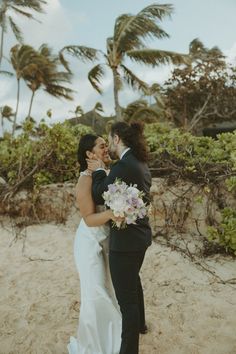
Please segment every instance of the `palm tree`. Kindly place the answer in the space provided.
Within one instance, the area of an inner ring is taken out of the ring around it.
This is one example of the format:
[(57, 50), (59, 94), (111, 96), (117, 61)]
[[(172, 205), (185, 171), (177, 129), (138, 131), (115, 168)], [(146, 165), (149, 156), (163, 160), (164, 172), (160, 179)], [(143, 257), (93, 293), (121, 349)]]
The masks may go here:
[(12, 132), (12, 136), (14, 136), (16, 125), (20, 95), (20, 80), (22, 79), (26, 82), (28, 87), (32, 90), (32, 93), (29, 108), (28, 117), (30, 117), (34, 97), (36, 91), (43, 86), (45, 91), (51, 95), (59, 98), (63, 97), (72, 101), (71, 93), (74, 92), (69, 88), (61, 84), (70, 82), (71, 74), (67, 72), (62, 72), (57, 69), (60, 62), (58, 58), (51, 55), (51, 51), (45, 44), (40, 47), (39, 51), (28, 45), (21, 45), (17, 44), (11, 50), (11, 62), (16, 74), (17, 84), (17, 100)]
[(102, 92), (100, 85), (102, 76), (105, 74), (104, 65), (111, 69), (113, 77), (113, 89), (116, 115), (116, 119), (122, 120), (122, 110), (120, 105), (118, 96), (121, 89), (123, 80), (133, 88), (143, 91), (147, 89), (147, 84), (136, 76), (124, 63), (126, 58), (138, 63), (142, 63), (154, 67), (163, 64), (173, 63), (178, 64), (183, 63), (187, 56), (169, 51), (165, 51), (157, 49), (151, 49), (146, 46), (146, 40), (152, 38), (162, 39), (170, 36), (161, 28), (160, 23), (166, 16), (171, 16), (173, 9), (172, 5), (166, 4), (153, 4), (143, 9), (136, 15), (124, 14), (118, 17), (115, 22), (113, 37), (107, 38), (107, 49), (106, 53), (95, 49), (82, 46), (66, 46), (61, 51), (61, 59), (67, 69), (70, 70), (68, 64), (63, 55), (64, 51), (85, 61), (90, 61), (97, 60), (101, 53), (106, 62), (102, 64), (99, 63), (89, 72), (88, 77), (93, 87), (100, 93)]
[(2, 135), (3, 137), (4, 133), (4, 119), (5, 119), (12, 123), (12, 118), (14, 115), (13, 109), (10, 106), (6, 105), (1, 107), (0, 106), (1, 119)]
[(102, 104), (99, 102), (97, 102), (94, 107), (92, 111), (93, 112), (92, 127), (94, 131), (95, 129), (96, 118), (98, 117), (100, 111), (100, 113), (103, 113), (104, 112)]
[(205, 67), (207, 67), (210, 71), (212, 67), (213, 66), (218, 65), (219, 71), (226, 68), (225, 56), (224, 55), (220, 49), (216, 46), (209, 48), (205, 47), (203, 43), (197, 37), (190, 42), (189, 47), (189, 54), (190, 64), (191, 62), (190, 70), (195, 65), (201, 64), (204, 63)]
[(158, 111), (150, 106), (146, 100), (140, 99), (142, 100), (137, 100), (131, 103), (124, 109), (123, 114), (124, 120), (128, 122), (133, 121), (141, 120), (145, 122), (146, 123), (151, 123), (155, 122), (159, 120), (162, 113)]
[(24, 16), (30, 19), (34, 19), (33, 15), (29, 12), (24, 10), (26, 9), (41, 13), (43, 10), (42, 6), (48, 2), (45, 0), (1, 0), (0, 11), (0, 26), (1, 30), (0, 53), (0, 68), (3, 57), (4, 35), (7, 30), (9, 25), (17, 40), (21, 43), (23, 42), (23, 38), (22, 33), (20, 29), (13, 19), (10, 13), (15, 13), (15, 14)]
[(12, 47), (10, 52), (11, 56), (12, 57), (10, 57), (13, 68), (15, 71), (17, 82), (17, 97), (16, 106), (13, 124), (12, 131), (12, 136), (14, 136), (15, 131), (19, 104), (20, 94), (20, 80), (29, 76), (31, 71), (35, 70), (36, 65), (38, 58), (38, 54), (31, 46), (27, 45), (14, 45), (16, 46)]
[(27, 83), (27, 86), (31, 89), (32, 93), (29, 107), (28, 118), (31, 116), (31, 113), (33, 101), (36, 91), (42, 87), (44, 87), (44, 90), (51, 95), (60, 98), (62, 97), (69, 100), (73, 100), (71, 95), (73, 91), (69, 88), (62, 85), (65, 83), (71, 83), (71, 74), (67, 72), (63, 72), (58, 70), (58, 66), (60, 62), (58, 57), (53, 56), (51, 51), (49, 47), (44, 43), (39, 49), (38, 53), (38, 57), (36, 61), (35, 65), (29, 73), (24, 78)]

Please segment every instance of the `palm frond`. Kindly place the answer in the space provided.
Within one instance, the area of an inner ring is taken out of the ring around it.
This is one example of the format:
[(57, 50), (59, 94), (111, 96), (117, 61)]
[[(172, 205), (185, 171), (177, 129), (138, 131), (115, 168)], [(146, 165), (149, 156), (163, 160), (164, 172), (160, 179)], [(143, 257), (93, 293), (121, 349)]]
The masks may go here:
[(72, 93), (75, 92), (71, 89), (70, 88), (59, 85), (49, 85), (45, 87), (45, 91), (49, 94), (55, 97), (60, 98), (64, 98), (68, 100), (73, 100), (73, 98)]
[(83, 46), (71, 45), (72, 46), (67, 46), (61, 49), (60, 53), (65, 52), (79, 59), (84, 62), (91, 61), (93, 61), (97, 59), (97, 56), (99, 51), (93, 48)]
[(135, 16), (128, 16), (123, 15), (119, 17), (116, 21), (115, 29), (118, 33), (114, 32), (114, 37), (116, 40), (117, 51), (122, 53), (128, 50), (141, 48), (143, 46), (142, 39), (145, 41), (148, 38), (164, 38), (170, 36), (156, 23), (161, 21), (164, 16), (170, 16), (173, 9), (171, 5), (160, 5), (154, 4), (147, 7), (141, 11)]
[(62, 82), (69, 83), (71, 82), (72, 74), (67, 72), (57, 72), (59, 71), (52, 72), (54, 71), (50, 72), (49, 70), (49, 80), (52, 82), (57, 83)]
[(145, 49), (141, 50), (136, 50), (128, 51), (126, 54), (130, 59), (134, 61), (139, 63), (143, 63), (147, 65), (156, 66), (162, 64), (169, 64), (171, 63), (175, 65), (186, 64), (189, 62), (189, 56), (185, 54), (175, 53), (175, 52), (159, 50), (151, 49)]
[(153, 109), (149, 107), (143, 107), (145, 108), (141, 108), (134, 112), (133, 117), (132, 115), (131, 120), (136, 120), (134, 121), (140, 120), (144, 121), (147, 123), (152, 123), (156, 121), (157, 121), (158, 118), (160, 118), (160, 115)]
[(90, 82), (93, 87), (98, 93), (102, 94), (102, 90), (100, 86), (101, 84), (101, 79), (104, 75), (104, 70), (102, 66), (103, 65), (98, 64), (90, 70), (88, 74), (88, 78)]
[(13, 75), (13, 73), (9, 72), (10, 71), (0, 70), (0, 74), (12, 77)]
[(45, 0), (16, 0), (18, 1), (14, 1), (15, 6), (19, 6), (24, 8), (28, 8), (40, 13), (44, 12), (43, 8), (42, 6), (47, 4), (47, 1)]
[(34, 19), (33, 15), (30, 13), (22, 10), (14, 6), (11, 6), (12, 9), (17, 13), (26, 17), (30, 19)]
[(74, 112), (76, 115), (77, 116), (81, 116), (85, 113), (84, 112), (81, 106), (79, 105), (78, 105), (75, 110)]
[(12, 30), (17, 40), (21, 43), (23, 42), (23, 37), (21, 31), (14, 21), (13, 21), (12, 17), (9, 16), (9, 22)]
[(118, 30), (118, 33), (114, 32), (114, 36), (116, 48), (116, 52), (118, 53), (122, 53), (128, 50), (135, 48), (140, 48), (144, 45), (141, 38), (138, 36), (145, 31), (144, 30), (143, 28), (139, 28), (135, 21), (136, 16), (132, 16), (130, 15), (128, 16), (121, 16), (117, 18), (115, 26), (115, 30)]
[(43, 43), (39, 48), (39, 53), (44, 56), (47, 57), (52, 57), (52, 49), (45, 43)]
[(18, 57), (19, 63), (21, 67), (29, 65), (33, 63), (38, 60), (38, 54), (35, 49), (31, 46), (27, 45), (23, 45), (19, 48)]
[(165, 16), (171, 17), (172, 14), (174, 9), (172, 4), (153, 4), (151, 5), (150, 5), (145, 8), (138, 13), (138, 16), (144, 16), (147, 18), (162, 21)]
[(205, 54), (206, 50), (207, 50), (202, 41), (199, 40), (199, 38), (196, 38), (192, 40), (189, 45), (189, 53), (193, 55), (195, 54), (204, 52)]
[(138, 100), (131, 103), (124, 109), (123, 114), (125, 120), (129, 122), (132, 120), (143, 120), (148, 123), (154, 122), (158, 117), (159, 119), (159, 115), (155, 110), (148, 106), (148, 104), (146, 100)]
[(127, 22), (129, 21), (131, 17), (133, 18), (134, 16), (127, 14), (122, 14), (116, 19), (114, 29), (114, 40), (116, 43), (119, 37), (123, 31), (125, 27)]
[(0, 9), (0, 26), (4, 28), (5, 31), (6, 28), (4, 18), (5, 20), (5, 17), (6, 11), (1, 8)]
[(131, 117), (138, 109), (143, 108), (148, 106), (148, 104), (146, 100), (137, 100), (133, 102), (132, 102), (124, 109), (123, 114), (125, 118)]
[(102, 104), (99, 102), (97, 102), (94, 107), (94, 111), (99, 112), (104, 112)]
[(122, 63), (121, 67), (123, 70), (124, 75), (124, 79), (127, 83), (129, 85), (134, 89), (144, 92), (148, 89), (148, 87), (147, 83), (146, 83), (140, 79), (129, 69), (124, 65)]
[(211, 56), (213, 58), (224, 59), (225, 57), (225, 56), (219, 48), (220, 47), (215, 46), (211, 48), (211, 50), (210, 48), (208, 52), (209, 56)]
[(220, 49), (216, 46), (209, 49), (206, 47), (204, 45), (198, 38), (196, 38), (190, 42), (189, 49), (189, 56), (191, 57), (192, 61), (202, 60), (206, 60), (210, 61), (213, 59), (224, 59), (225, 57)]
[(60, 50), (59, 55), (59, 59), (61, 63), (64, 67), (69, 73), (72, 73), (70, 68), (69, 63), (65, 58), (62, 52)]

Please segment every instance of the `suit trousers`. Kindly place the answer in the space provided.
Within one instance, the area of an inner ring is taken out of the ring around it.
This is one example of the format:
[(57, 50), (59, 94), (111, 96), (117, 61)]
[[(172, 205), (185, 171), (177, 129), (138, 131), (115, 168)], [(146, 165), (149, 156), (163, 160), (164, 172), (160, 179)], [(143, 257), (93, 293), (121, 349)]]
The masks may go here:
[(139, 274), (144, 258), (146, 250), (145, 251), (131, 252), (110, 251), (109, 256), (109, 262), (111, 275), (113, 284), (122, 315), (122, 326), (121, 343), (120, 354), (138, 354), (139, 342), (139, 334), (140, 328), (144, 328), (145, 322), (144, 299), (142, 286)]

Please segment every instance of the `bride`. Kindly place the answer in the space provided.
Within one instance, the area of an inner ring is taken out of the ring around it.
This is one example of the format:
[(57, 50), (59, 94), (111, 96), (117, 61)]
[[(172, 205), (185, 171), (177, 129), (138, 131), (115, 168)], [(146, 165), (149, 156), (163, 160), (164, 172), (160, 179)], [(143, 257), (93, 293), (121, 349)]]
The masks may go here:
[(101, 160), (105, 163), (109, 162), (108, 148), (103, 138), (90, 134), (86, 134), (80, 140), (78, 151), (78, 160), (80, 164), (80, 176), (76, 188), (76, 200), (79, 207), (82, 218), (77, 231), (74, 244), (74, 254), (76, 266), (79, 274), (81, 294), (81, 303), (77, 338), (71, 337), (70, 342), (67, 347), (70, 354), (119, 354), (121, 339), (121, 316), (112, 285), (108, 266), (106, 246), (108, 241), (109, 227), (105, 224), (110, 220), (118, 220), (114, 216), (111, 210), (105, 210), (103, 206), (95, 206), (91, 193), (92, 180), (90, 171), (87, 168), (86, 158), (96, 158)]

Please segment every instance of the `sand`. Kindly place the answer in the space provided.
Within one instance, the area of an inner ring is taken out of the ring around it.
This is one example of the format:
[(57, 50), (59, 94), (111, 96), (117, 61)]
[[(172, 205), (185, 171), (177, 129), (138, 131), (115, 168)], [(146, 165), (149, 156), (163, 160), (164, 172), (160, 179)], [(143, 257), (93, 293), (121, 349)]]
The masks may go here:
[[(21, 230), (16, 230), (9, 221), (4, 221), (0, 227), (0, 354), (67, 354), (66, 346), (70, 335), (76, 335), (78, 321), (80, 301), (79, 290), (79, 279), (75, 268), (73, 256), (73, 244), (75, 232), (75, 227), (70, 225), (64, 226), (51, 224), (33, 225)], [(230, 284), (223, 284), (220, 279), (224, 280), (236, 278), (236, 261), (222, 256), (217, 256), (201, 261), (204, 267), (208, 267), (216, 276), (184, 257), (180, 253), (158, 243), (154, 242), (147, 252), (142, 271), (142, 278), (145, 292), (146, 314), (149, 333), (140, 337), (140, 354), (236, 354), (236, 285)]]

